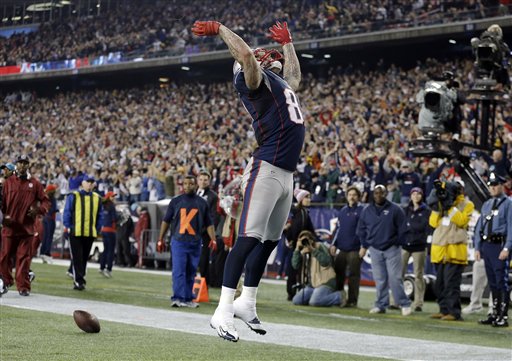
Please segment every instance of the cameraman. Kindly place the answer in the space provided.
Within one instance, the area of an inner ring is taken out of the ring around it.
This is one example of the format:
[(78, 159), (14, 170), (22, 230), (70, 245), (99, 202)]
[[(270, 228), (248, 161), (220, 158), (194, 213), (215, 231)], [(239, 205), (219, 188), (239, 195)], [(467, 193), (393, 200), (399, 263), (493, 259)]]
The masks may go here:
[(431, 251), (431, 261), (436, 267), (436, 275), (435, 290), (440, 312), (433, 314), (431, 318), (449, 321), (461, 320), (460, 288), (462, 273), (468, 262), (467, 246), (468, 236), (467, 227), (475, 205), (464, 196), (462, 187), (456, 183), (436, 181), (434, 187), (428, 199), (428, 203), (432, 210), (429, 222), (434, 229)]
[(336, 290), (336, 275), (331, 263), (331, 259), (328, 248), (320, 242), (316, 242), (315, 235), (309, 231), (302, 231), (297, 241), (296, 248), (293, 254), (291, 263), (293, 268), (299, 271), (300, 287), (304, 287), (293, 297), (292, 303), (296, 305), (326, 306), (341, 305), (343, 302), (342, 292)]

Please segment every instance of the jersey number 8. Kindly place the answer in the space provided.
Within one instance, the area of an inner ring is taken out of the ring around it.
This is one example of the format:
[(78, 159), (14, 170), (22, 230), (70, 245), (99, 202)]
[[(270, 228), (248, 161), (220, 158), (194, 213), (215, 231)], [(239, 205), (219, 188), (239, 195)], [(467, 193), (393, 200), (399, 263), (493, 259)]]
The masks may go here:
[(287, 106), (288, 104), (288, 113), (289, 111), (290, 120), (298, 124), (302, 124), (304, 123), (303, 116), (300, 109), (297, 98), (295, 94), (291, 89), (287, 88), (283, 90), (285, 95)]

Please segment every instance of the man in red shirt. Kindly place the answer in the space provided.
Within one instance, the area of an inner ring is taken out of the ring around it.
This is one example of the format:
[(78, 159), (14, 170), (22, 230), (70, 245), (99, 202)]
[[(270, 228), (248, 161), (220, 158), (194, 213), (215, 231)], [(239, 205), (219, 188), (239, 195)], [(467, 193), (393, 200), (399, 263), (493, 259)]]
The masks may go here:
[(2, 234), (2, 246), (0, 252), (0, 275), (3, 279), (6, 286), (12, 286), (14, 281), (11, 271), (11, 260), (15, 255), (16, 263), (16, 285), (21, 296), (29, 296), (31, 287), (29, 279), (29, 270), (32, 256), (31, 243), (35, 233), (35, 223), (37, 215), (44, 215), (50, 207), (50, 202), (40, 182), (28, 173), (30, 163), (27, 155), (21, 155), (18, 159), (16, 165), (16, 173), (5, 181), (3, 189), (3, 200), (1, 209), (4, 216)]

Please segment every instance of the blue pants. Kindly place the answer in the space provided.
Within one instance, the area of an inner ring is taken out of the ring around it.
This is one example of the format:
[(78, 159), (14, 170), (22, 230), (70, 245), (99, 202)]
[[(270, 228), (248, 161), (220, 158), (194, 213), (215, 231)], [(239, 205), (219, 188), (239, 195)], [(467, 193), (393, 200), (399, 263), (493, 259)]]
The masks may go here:
[(498, 258), (503, 246), (496, 243), (482, 242), (481, 247), (481, 251), (485, 264), (486, 273), (490, 289), (493, 294), (497, 294), (502, 292), (507, 295), (509, 291), (508, 282), (508, 273), (510, 257), (506, 260), (503, 261)]
[(372, 247), (370, 247), (370, 253), (372, 268), (372, 272), (376, 285), (376, 297), (375, 306), (384, 311), (389, 305), (389, 288), (390, 288), (396, 303), (402, 307), (410, 307), (411, 303), (404, 291), (403, 282), (401, 275), (402, 269), (401, 248), (397, 246), (392, 246), (383, 252)]
[(53, 240), (56, 224), (55, 220), (44, 217), (43, 220), (43, 228), (44, 226), (42, 245), (41, 244), (40, 254), (45, 255), (51, 256), (51, 248)]
[(172, 269), (172, 283), (173, 293), (172, 300), (178, 300), (184, 302), (188, 302), (194, 299), (193, 291), (194, 281), (196, 275), (200, 257), (202, 241), (200, 239), (196, 241), (178, 241), (172, 238), (171, 243)]
[(102, 232), (103, 243), (104, 245), (104, 250), (100, 260), (100, 267), (102, 270), (106, 268), (106, 269), (111, 272), (113, 263), (116, 243), (116, 234), (112, 232)]
[(307, 286), (301, 290), (294, 296), (292, 301), (294, 305), (299, 305), (324, 306), (341, 305), (341, 293), (325, 285), (321, 285), (321, 286), (314, 288), (310, 286)]

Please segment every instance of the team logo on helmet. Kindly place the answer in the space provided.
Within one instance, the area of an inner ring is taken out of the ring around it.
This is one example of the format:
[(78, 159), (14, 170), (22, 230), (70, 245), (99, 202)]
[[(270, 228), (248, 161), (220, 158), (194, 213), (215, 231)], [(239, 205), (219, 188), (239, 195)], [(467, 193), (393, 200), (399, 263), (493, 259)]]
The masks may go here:
[(257, 48), (253, 50), (253, 53), (256, 59), (260, 64), (262, 68), (267, 69), (271, 67), (274, 62), (280, 62), (283, 58), (282, 54), (277, 50), (275, 49), (269, 49)]

